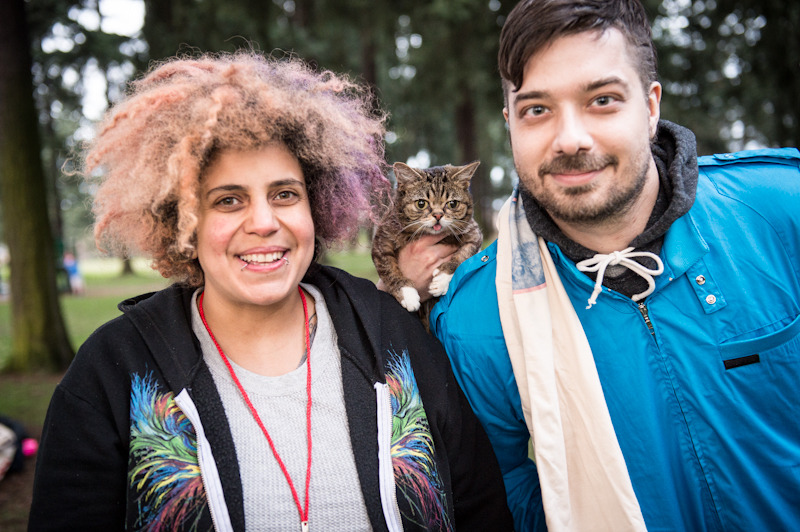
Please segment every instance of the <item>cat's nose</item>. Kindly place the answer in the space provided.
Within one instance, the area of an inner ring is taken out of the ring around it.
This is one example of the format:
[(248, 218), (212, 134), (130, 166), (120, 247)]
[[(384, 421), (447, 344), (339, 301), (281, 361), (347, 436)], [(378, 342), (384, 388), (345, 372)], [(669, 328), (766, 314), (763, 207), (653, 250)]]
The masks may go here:
[(443, 215), (444, 214), (438, 213), (433, 213), (432, 216), (438, 221), (440, 220)]

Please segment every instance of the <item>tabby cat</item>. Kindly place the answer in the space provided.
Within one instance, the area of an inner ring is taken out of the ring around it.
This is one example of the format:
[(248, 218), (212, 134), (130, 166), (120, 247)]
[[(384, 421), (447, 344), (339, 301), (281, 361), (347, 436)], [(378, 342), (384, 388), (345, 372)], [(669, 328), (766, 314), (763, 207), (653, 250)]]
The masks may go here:
[[(398, 254), (403, 247), (423, 234), (446, 235), (441, 242), (459, 247), (450, 260), (434, 271), (434, 277), (427, 290), (436, 298), (446, 293), (452, 275), (459, 264), (480, 250), (482, 243), (482, 235), (479, 227), (473, 218), (473, 201), (469, 189), (470, 181), (480, 163), (476, 161), (463, 166), (446, 165), (418, 170), (398, 161), (393, 166), (397, 184), (391, 208), (377, 226), (372, 245), (372, 259), (386, 290), (398, 300), (408, 311), (420, 311), (420, 296), (410, 280), (404, 277), (398, 266)], [(427, 315), (435, 300), (424, 306), (420, 314), (427, 326)]]

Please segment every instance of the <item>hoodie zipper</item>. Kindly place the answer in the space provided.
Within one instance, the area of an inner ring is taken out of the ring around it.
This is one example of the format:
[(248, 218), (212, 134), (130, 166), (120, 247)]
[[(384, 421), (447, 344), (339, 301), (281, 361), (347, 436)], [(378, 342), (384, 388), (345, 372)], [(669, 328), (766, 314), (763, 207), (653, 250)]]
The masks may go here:
[(399, 532), (403, 530), (402, 522), (397, 501), (394, 474), (391, 453), (392, 419), (391, 402), (388, 385), (378, 382), (373, 385), (376, 391), (379, 463), (379, 481), (381, 501), (384, 515), (389, 532)]
[(233, 529), (224, 496), (219, 475), (210, 444), (206, 438), (197, 408), (185, 388), (175, 398), (175, 402), (192, 424), (196, 435), (197, 452), (199, 469), (207, 497), (213, 526), (216, 531), (233, 531)]

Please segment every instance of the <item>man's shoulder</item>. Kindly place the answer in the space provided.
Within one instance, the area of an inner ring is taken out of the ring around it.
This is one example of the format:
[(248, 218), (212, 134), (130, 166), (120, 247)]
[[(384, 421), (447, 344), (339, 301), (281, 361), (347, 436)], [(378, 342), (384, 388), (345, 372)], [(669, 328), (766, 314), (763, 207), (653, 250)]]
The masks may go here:
[(752, 150), (698, 157), (699, 173), (713, 188), (712, 196), (728, 198), (736, 203), (747, 205), (759, 212), (775, 209), (777, 215), (786, 208), (794, 210), (797, 197), (800, 192), (800, 152), (794, 148)]
[(450, 283), (447, 293), (441, 298), (432, 311), (430, 318), (433, 331), (445, 325), (452, 332), (453, 327), (466, 327), (473, 330), (483, 329), (485, 325), (491, 328), (492, 318), (498, 314), (495, 284), (497, 243), (495, 241), (485, 249), (472, 256), (459, 266)]
[(775, 164), (792, 167), (796, 170), (800, 167), (800, 151), (796, 148), (767, 148), (763, 149), (759, 149), (717, 154), (698, 157), (698, 165), (703, 169), (712, 169), (715, 167), (731, 167), (737, 165), (753, 165), (757, 166)]
[(480, 251), (462, 263), (457, 269), (450, 283), (447, 294), (441, 298), (440, 302), (444, 302), (447, 306), (454, 301), (477, 291), (479, 294), (486, 290), (487, 286), (486, 280), (490, 278), (492, 291), (494, 293), (494, 279), (496, 271), (497, 241), (495, 240), (486, 248)]
[(706, 176), (715, 183), (720, 185), (727, 182), (739, 182), (767, 190), (784, 186), (796, 187), (800, 180), (800, 151), (794, 148), (779, 148), (777, 149), (766, 149), (752, 150), (698, 157), (698, 165), (700, 174)]

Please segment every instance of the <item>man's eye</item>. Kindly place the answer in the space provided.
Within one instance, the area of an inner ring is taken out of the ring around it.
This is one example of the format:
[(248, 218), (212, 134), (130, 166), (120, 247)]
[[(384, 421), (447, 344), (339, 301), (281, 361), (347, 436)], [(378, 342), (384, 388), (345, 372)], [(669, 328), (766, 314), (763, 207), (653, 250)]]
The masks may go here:
[(606, 106), (611, 104), (616, 101), (616, 98), (609, 96), (605, 95), (607, 96), (601, 96), (595, 99), (594, 103), (600, 106)]
[(547, 109), (543, 106), (539, 105), (535, 105), (525, 109), (524, 112), (525, 115), (538, 116), (544, 114)]
[(425, 200), (417, 200), (416, 204), (419, 209), (424, 209), (427, 205), (428, 202)]

